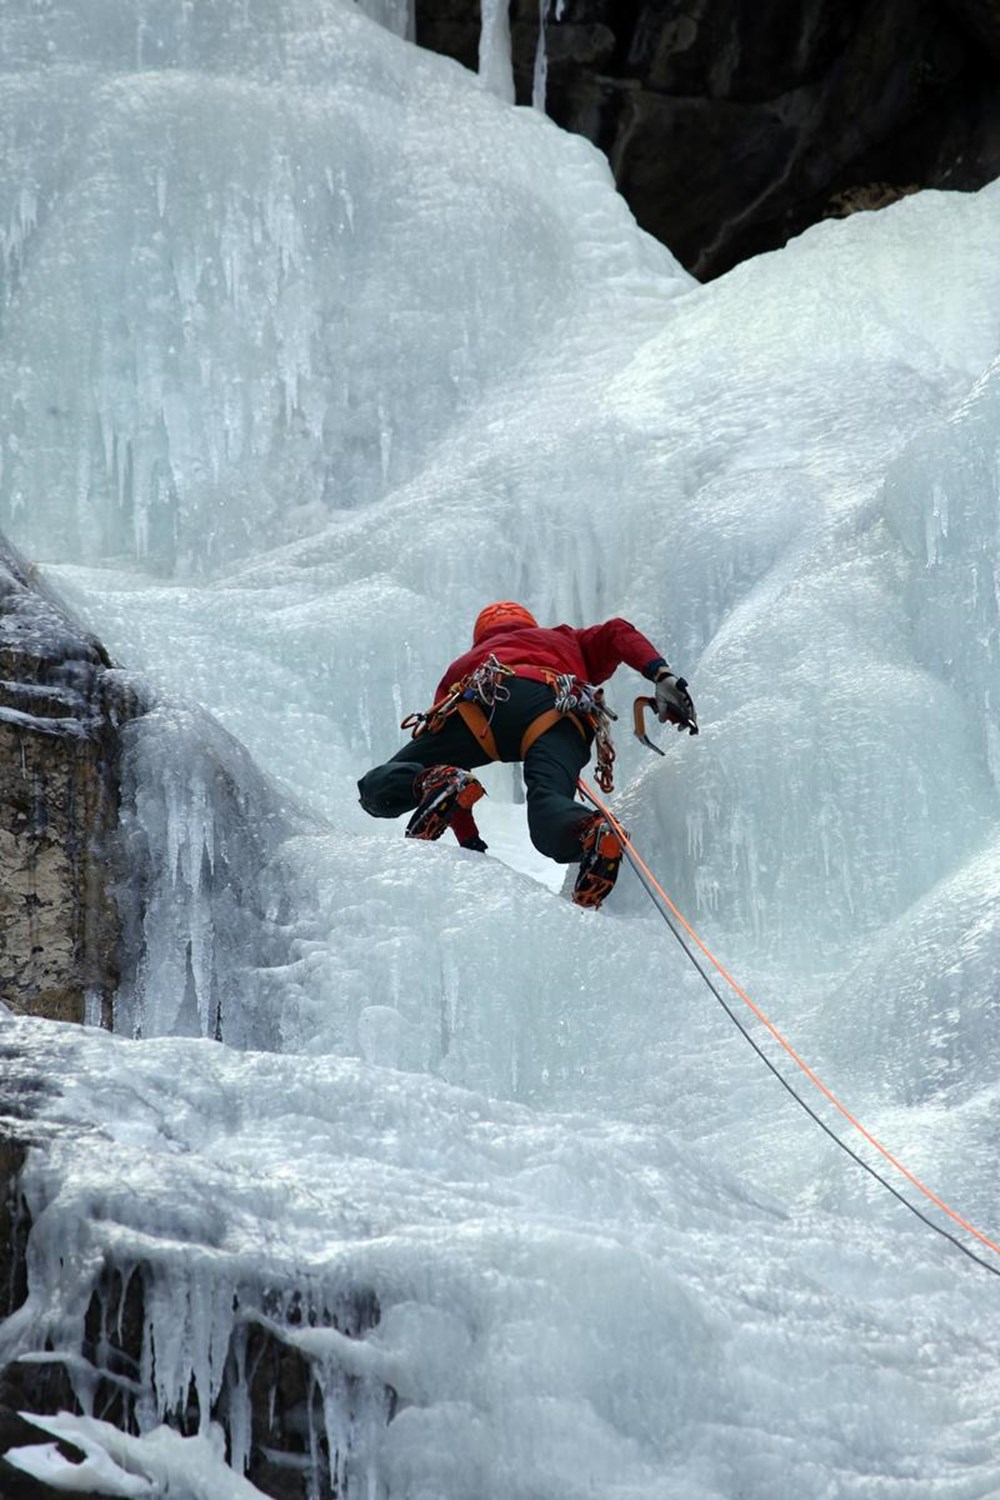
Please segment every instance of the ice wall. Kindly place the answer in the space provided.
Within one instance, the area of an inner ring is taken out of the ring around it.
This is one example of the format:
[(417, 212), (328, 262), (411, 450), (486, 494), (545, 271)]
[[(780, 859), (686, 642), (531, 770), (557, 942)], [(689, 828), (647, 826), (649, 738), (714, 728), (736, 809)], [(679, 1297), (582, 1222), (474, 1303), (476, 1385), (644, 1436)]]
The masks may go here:
[[(0, 55), (7, 86), (0, 109), (0, 148), (7, 166), (1, 190), (0, 519), (30, 552), (83, 557), (134, 556), (162, 574), (201, 572), (272, 541), (312, 531), (332, 513), (370, 502), (412, 474), (456, 418), (517, 367), (567, 308), (575, 283), (594, 279), (565, 203), (607, 173), (589, 147), (557, 151), (543, 120), (518, 118), (478, 89), (448, 91), (452, 68), (420, 55), (339, 0), (247, 6), (73, 6), (39, 14), (16, 7), (0, 20)], [(627, 212), (611, 199), (600, 214), (626, 238)], [(621, 244), (614, 271), (636, 262), (636, 246)]]
[[(838, 1011), (850, 1015), (852, 1032), (866, 1038), (864, 1074), (874, 1088), (890, 1083), (912, 1106), (934, 1100), (952, 1110), (981, 1111), (993, 1085), (998, 1012), (992, 979), (1000, 956), (995, 916), (997, 833), (991, 802), (982, 800), (982, 785), (997, 782), (1000, 735), (995, 677), (998, 648), (998, 502), (1000, 498), (1000, 380), (995, 360), (949, 414), (928, 425), (889, 467), (880, 499), (889, 535), (899, 544), (898, 595), (908, 630), (906, 642), (923, 671), (927, 694), (907, 729), (910, 744), (925, 747), (947, 767), (945, 816), (972, 816), (968, 859), (963, 860), (882, 935), (863, 965), (852, 971), (833, 998)], [(957, 729), (968, 747), (960, 760), (952, 749)], [(885, 1040), (897, 1032), (903, 1039), (888, 1051)], [(978, 1136), (983, 1128), (968, 1121), (965, 1128)], [(942, 1118), (941, 1134), (955, 1135)]]
[[(978, 848), (997, 798), (983, 749), (989, 729), (964, 681), (912, 641), (934, 575), (918, 567), (904, 589), (909, 563), (895, 536), (897, 503), (883, 498), (884, 479), (920, 462), (924, 433), (962, 409), (997, 346), (996, 190), (960, 199), (930, 193), (874, 218), (822, 226), (792, 247), (701, 291), (623, 265), (618, 223), (596, 190), (591, 241), (581, 236), (574, 252), (596, 277), (515, 380), (455, 425), (412, 479), (298, 542), (263, 551), (210, 590), (143, 592), (119, 575), (59, 575), (87, 590), (96, 623), (176, 695), (194, 690), (255, 753), (342, 828), (362, 830), (353, 792), (358, 772), (396, 747), (401, 716), (428, 700), (443, 665), (461, 650), (482, 598), (523, 594), (542, 618), (580, 620), (626, 613), (691, 677), (706, 727), (698, 741), (667, 741), (668, 761), (656, 763), (629, 740), (627, 710), (641, 683), (620, 673), (609, 694), (621, 712), (619, 786), (640, 775), (625, 804), (628, 819), (685, 909), (748, 952), (772, 953), (791, 966), (834, 968)], [(954, 615), (953, 630), (971, 645), (983, 634)], [(626, 885), (619, 903), (638, 912), (645, 898)]]
[(282, 842), (313, 823), (262, 774), (245, 751), (210, 715), (193, 707), (167, 701), (152, 704), (122, 732), (120, 828), (116, 842), (116, 901), (122, 924), (122, 972), (114, 1007), (114, 1030), (133, 1037), (182, 1035), (223, 1040), (234, 1046), (280, 1047), (282, 1021), (268, 1000), (266, 972), (287, 960), (287, 898), (265, 895), (263, 871)]
[[(1000, 724), (995, 677), (998, 650), (997, 555), (997, 520), (1000, 497), (1000, 365), (994, 360), (955, 411), (933, 425), (915, 441), (886, 476), (885, 501), (888, 524), (905, 549), (908, 560), (905, 582), (907, 608), (913, 622), (918, 657), (932, 670), (954, 682), (964, 708), (977, 721), (982, 737), (981, 747), (995, 781), (1000, 773)], [(926, 727), (929, 737), (940, 733), (936, 722)]]
[[(148, 958), (120, 996), (119, 1038), (5, 1027), (17, 1067), (61, 1074), (27, 1181), (36, 1218), (30, 1299), (5, 1349), (77, 1353), (91, 1285), (107, 1258), (145, 1267), (159, 1364), (143, 1414), (145, 1444), (194, 1383), (208, 1408), (238, 1330), (232, 1300), (310, 1353), (334, 1423), (344, 1369), (401, 1392), (394, 1420), (357, 1439), (360, 1492), (409, 1500), (605, 1494), (871, 1497), (995, 1493), (994, 1394), (974, 1354), (997, 1334), (981, 1285), (841, 1159), (762, 1070), (626, 878), (596, 921), (538, 883), (506, 771), (489, 775), (488, 857), (412, 845), (356, 808), (356, 776), (397, 747), (402, 713), (423, 706), (487, 597), (519, 596), (551, 622), (626, 614), (690, 677), (704, 728), (656, 761), (619, 731), (619, 808), (648, 859), (707, 937), (820, 1070), (909, 1163), (988, 1227), (1000, 1221), (995, 1185), (995, 896), (996, 358), (1000, 343), (999, 194), (915, 196), (880, 214), (830, 224), (702, 289), (634, 228), (595, 152), (340, 4), (145, 8), (142, 36), (112, 8), (4, 9), (5, 139), (0, 515), (118, 656), (154, 684), (163, 705), (131, 737), (125, 846), (147, 878), (133, 952)], [(293, 1330), (264, 1292), (373, 1288), (383, 1322), (355, 1347)], [(623, 671), (608, 690), (623, 715), (641, 682)]]
[[(330, 1447), (345, 1455), (340, 1486), (376, 1500), (435, 1495), (497, 1500), (616, 1491), (645, 1500), (712, 1494), (821, 1496), (830, 1469), (844, 1497), (901, 1496), (924, 1484), (951, 1499), (998, 1483), (979, 1373), (951, 1338), (993, 1317), (913, 1233), (818, 1210), (794, 1215), (733, 1179), (690, 1141), (677, 1142), (660, 1122), (553, 1116), (461, 1091), (443, 1082), (338, 1058), (247, 1055), (178, 1038), (134, 1045), (92, 1031), (40, 1035), (16, 1022), (5, 1029), (4, 1069), (16, 1058), (21, 1080), (43, 1079), (54, 1066), (72, 1085), (42, 1107), (39, 1128), (63, 1125), (59, 1149), (40, 1159), (31, 1182), (33, 1296), (0, 1335), (8, 1352), (32, 1319), (57, 1350), (79, 1347), (89, 1276), (103, 1253), (142, 1264), (157, 1352), (155, 1389), (166, 1403), (183, 1405), (192, 1387), (207, 1414), (233, 1336), (261, 1319), (310, 1360), (329, 1401)], [(152, 1406), (139, 1407), (139, 1432), (127, 1445), (93, 1423), (66, 1424), (123, 1470), (184, 1481), (183, 1494), (211, 1496), (219, 1440), (203, 1420), (200, 1442), (167, 1441)], [(317, 1312), (354, 1287), (378, 1299), (381, 1320), (359, 1338), (274, 1315), (290, 1290)], [(337, 1390), (349, 1379), (369, 1397), (347, 1447)], [(397, 1393), (393, 1421), (374, 1416), (386, 1383)], [(77, 1361), (75, 1374), (86, 1405), (88, 1368)], [(900, 1276), (904, 1257), (920, 1260), (920, 1275)]]
[[(4, 480), (15, 534), (63, 557), (59, 583), (76, 590), (105, 637), (171, 695), (207, 704), (265, 766), (345, 837), (395, 835), (367, 824), (353, 803), (356, 775), (398, 744), (398, 719), (425, 702), (485, 596), (523, 594), (542, 618), (583, 620), (625, 612), (691, 677), (706, 731), (655, 762), (619, 735), (626, 818), (686, 909), (736, 952), (792, 969), (834, 970), (977, 852), (997, 812), (990, 764), (989, 649), (968, 673), (929, 646), (931, 611), (970, 657), (991, 637), (988, 553), (968, 613), (954, 611), (941, 499), (976, 450), (970, 506), (990, 506), (990, 383), (972, 391), (1000, 344), (995, 188), (973, 197), (924, 194), (881, 214), (820, 226), (787, 249), (700, 290), (634, 228), (594, 153), (530, 112), (505, 109), (449, 63), (419, 56), (348, 9), (322, 6), (265, 9), (216, 32), (186, 32), (186, 66), (136, 67), (130, 54), (107, 57), (80, 20), (75, 39), (39, 20), (41, 40), (84, 55), (72, 78), (83, 110), (100, 60), (103, 156), (85, 150), (45, 214), (65, 213), (85, 251), (95, 232), (94, 192), (117, 206), (99, 257), (70, 275), (37, 271), (59, 236), (28, 227), (11, 264), (9, 361), (34, 391), (5, 450)], [(166, 384), (133, 359), (94, 369), (77, 387), (114, 418), (84, 424), (114, 469), (120, 411), (145, 402), (156, 432), (146, 472), (187, 476), (173, 498), (133, 504), (122, 489), (92, 492), (89, 441), (54, 447), (39, 434), (60, 407), (44, 395), (108, 336), (181, 361)], [(156, 554), (163, 568), (201, 569), (237, 550), (254, 554), (208, 588), (144, 587), (122, 571), (72, 571), (80, 550)], [(320, 450), (342, 476), (355, 459), (368, 477), (349, 499), (311, 501)], [(924, 452), (938, 431), (957, 433), (954, 462), (919, 514)], [(367, 389), (370, 421), (349, 443), (326, 375)], [(105, 259), (120, 265), (131, 300), (125, 317), (92, 306)], [(293, 445), (257, 422), (262, 381), (274, 410), (308, 416)], [(12, 505), (29, 465), (65, 463), (74, 483), (34, 484), (31, 504)], [(142, 100), (150, 130), (119, 133), (115, 113)], [(67, 351), (59, 341), (70, 302), (88, 330)], [(372, 987), (397, 990), (405, 960), (395, 956)], [(219, 249), (234, 193), (249, 215)], [(455, 351), (469, 358), (468, 399), (456, 397)], [(639, 685), (620, 676), (610, 694), (621, 711)], [(619, 909), (639, 913), (644, 897), (625, 884)], [(215, 274), (195, 275), (203, 235)], [(282, 41), (262, 55), (267, 17)], [(354, 226), (314, 207), (337, 201)], [(43, 74), (11, 74), (30, 93)], [(927, 535), (935, 545), (933, 568), (920, 562)], [(187, 303), (175, 278), (190, 260)], [(210, 117), (217, 149), (199, 150)], [(967, 545), (981, 547), (979, 509)], [(352, 321), (359, 341), (337, 342)]]
[[(561, 341), (544, 349), (517, 384), (452, 431), (417, 476), (378, 503), (232, 573), (220, 595), (157, 597), (158, 629), (214, 642), (211, 658), (196, 650), (199, 688), (264, 758), (329, 795), (328, 815), (351, 827), (354, 771), (395, 746), (401, 714), (429, 697), (441, 668), (461, 647), (483, 597), (523, 594), (542, 618), (580, 620), (621, 612), (639, 623), (692, 679), (707, 728), (698, 741), (670, 742), (667, 764), (655, 763), (620, 731), (620, 785), (642, 773), (626, 804), (631, 822), (687, 909), (752, 948), (779, 951), (783, 962), (834, 966), (971, 853), (996, 810), (976, 713), (955, 676), (910, 643), (922, 595), (902, 591), (906, 560), (883, 516), (882, 482), (927, 429), (963, 403), (998, 342), (994, 190), (966, 200), (927, 195), (866, 223), (828, 225), (714, 288), (656, 301), (638, 278), (608, 278)], [(285, 672), (303, 682), (301, 737), (284, 749), (288, 693), (246, 715), (238, 685), (251, 676), (277, 686)], [(151, 644), (153, 631), (117, 592), (107, 623)], [(189, 664), (154, 649), (148, 659), (179, 692)], [(620, 673), (610, 699), (624, 712), (641, 684)], [(621, 901), (637, 911), (644, 898), (626, 887)]]

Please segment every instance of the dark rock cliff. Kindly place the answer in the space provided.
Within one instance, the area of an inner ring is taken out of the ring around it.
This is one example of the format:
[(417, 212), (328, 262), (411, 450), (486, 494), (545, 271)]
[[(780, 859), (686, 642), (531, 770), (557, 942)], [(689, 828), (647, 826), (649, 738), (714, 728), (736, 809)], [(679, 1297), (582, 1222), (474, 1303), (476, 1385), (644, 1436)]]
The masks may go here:
[(5, 813), (0, 825), (0, 998), (10, 1011), (60, 1020), (110, 1022), (111, 1001), (119, 978), (119, 920), (113, 896), (109, 853), (118, 818), (118, 774), (121, 726), (140, 709), (98, 641), (84, 631), (11, 546), (0, 537), (0, 801)]
[[(531, 0), (511, 0), (512, 47), (517, 101), (531, 103), (541, 7), (545, 9), (546, 109), (559, 124), (590, 139), (607, 154), (620, 190), (642, 226), (664, 242), (696, 276), (710, 279), (753, 254), (776, 248), (818, 219), (882, 205), (921, 187), (974, 190), (1000, 174), (1000, 0)], [(475, 69), (478, 55), (480, 0), (416, 0), (417, 41)]]

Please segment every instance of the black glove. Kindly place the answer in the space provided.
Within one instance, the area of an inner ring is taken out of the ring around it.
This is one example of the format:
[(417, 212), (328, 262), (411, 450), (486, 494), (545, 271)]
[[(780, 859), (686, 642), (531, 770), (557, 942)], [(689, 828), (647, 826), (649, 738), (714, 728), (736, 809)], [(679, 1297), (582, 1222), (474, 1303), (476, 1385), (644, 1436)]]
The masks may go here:
[(459, 842), (462, 848), (469, 849), (478, 852), (487, 852), (488, 846), (481, 837), (476, 836)]
[(655, 689), (655, 698), (657, 717), (661, 723), (673, 723), (681, 733), (686, 728), (692, 736), (699, 732), (695, 708), (689, 693), (686, 680), (678, 677), (667, 668), (662, 668), (657, 675)]

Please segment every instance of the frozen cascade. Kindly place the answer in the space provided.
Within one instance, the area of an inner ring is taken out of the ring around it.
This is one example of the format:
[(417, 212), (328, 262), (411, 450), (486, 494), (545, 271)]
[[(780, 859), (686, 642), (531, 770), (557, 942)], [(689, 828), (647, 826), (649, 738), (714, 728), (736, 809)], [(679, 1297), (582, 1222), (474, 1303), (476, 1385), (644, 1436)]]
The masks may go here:
[(119, 905), (125, 931), (123, 972), (115, 1004), (115, 1029), (129, 1036), (184, 1035), (223, 1039), (234, 1045), (279, 1046), (280, 1017), (267, 1015), (267, 969), (285, 959), (287, 947), (280, 924), (281, 901), (266, 899), (262, 872), (283, 841), (306, 826), (315, 826), (261, 774), (241, 745), (202, 710), (166, 701), (154, 705), (123, 730)]
[[(408, 843), (354, 805), (357, 774), (397, 746), (402, 713), (423, 706), (485, 597), (522, 596), (546, 620), (632, 617), (690, 677), (705, 729), (655, 759), (620, 732), (617, 806), (679, 903), (824, 1076), (911, 1167), (990, 1231), (1000, 1225), (995, 1165), (998, 797), (995, 706), (1000, 193), (915, 195), (882, 213), (831, 223), (703, 288), (635, 228), (596, 151), (401, 40), (403, 8), (292, 0), (193, 6), (16, 2), (1, 14), (0, 519), (155, 702), (127, 731), (121, 844), (127, 959), (114, 1036), (3, 1017), (3, 1094), (27, 1114), (28, 1298), (0, 1328), (4, 1360), (63, 1361), (86, 1416), (55, 1418), (117, 1492), (221, 1497), (252, 1492), (284, 1368), (307, 1492), (379, 1500), (748, 1499), (985, 1500), (999, 1491), (992, 1350), (1000, 1333), (990, 1283), (826, 1146), (744, 1047), (626, 877), (597, 921), (559, 898), (557, 872), (529, 850), (507, 770), (487, 772), (486, 856)], [(141, 1345), (133, 1434), (108, 1431), (131, 1314)], [(34, 1459), (53, 1486), (67, 1480), (42, 1431)], [(608, 689), (623, 717), (639, 684), (623, 671)]]
[(952, 676), (977, 726), (993, 780), (1000, 781), (1000, 695), (995, 682), (1000, 651), (1000, 580), (995, 552), (1000, 492), (1000, 361), (993, 361), (964, 401), (912, 443), (886, 477), (886, 517), (910, 559), (907, 593), (920, 658), (934, 673)]
[[(255, 529), (294, 538), (334, 511), (368, 502), (419, 466), (427, 446), (505, 370), (567, 295), (545, 272), (566, 233), (531, 186), (531, 162), (522, 155), (501, 196), (495, 186), (513, 125), (488, 99), (466, 100), (464, 115), (482, 126), (455, 130), (447, 172), (436, 148), (436, 109), (426, 110), (439, 76), (433, 62), (335, 1), (288, 9), (274, 1), (227, 28), (217, 16), (198, 47), (167, 32), (152, 64), (137, 69), (112, 14), (77, 38), (64, 12), (41, 13), (34, 27), (56, 60), (80, 47), (85, 65), (67, 75), (65, 120), (44, 108), (56, 71), (38, 71), (18, 17), (0, 18), (0, 54), (9, 70), (25, 59), (0, 112), (4, 159), (13, 161), (0, 211), (6, 229), (0, 515), (39, 554), (53, 535), (66, 534), (75, 556), (134, 555), (162, 573), (201, 571), (252, 549)], [(409, 249), (420, 226), (464, 248), (456, 279), (477, 311), (459, 343), (453, 338), (448, 309), (456, 289)], [(513, 230), (520, 252), (498, 279), (491, 276), (493, 244)], [(66, 239), (74, 239), (77, 276), (60, 273)], [(251, 114), (265, 149), (248, 151), (244, 124)], [(382, 96), (377, 132), (366, 128), (371, 98)], [(492, 135), (493, 171), (484, 174), (481, 152)], [(478, 251), (460, 227), (479, 221)], [(285, 58), (268, 41), (283, 25)], [(378, 357), (388, 336), (398, 357)], [(473, 198), (487, 211), (469, 218)]]
[[(595, 1483), (642, 1495), (690, 1495), (701, 1473), (723, 1494), (748, 1473), (761, 1494), (774, 1479), (773, 1459), (752, 1438), (758, 1423), (785, 1448), (797, 1415), (768, 1380), (743, 1376), (740, 1355), (770, 1347), (774, 1336), (760, 1310), (780, 1295), (784, 1370), (798, 1372), (797, 1409), (820, 1423), (825, 1404), (847, 1399), (847, 1388), (820, 1391), (814, 1367), (817, 1340), (832, 1336), (870, 1396), (934, 1432), (943, 1456), (963, 1438), (953, 1424), (968, 1397), (959, 1386), (942, 1412), (933, 1359), (926, 1352), (907, 1370), (892, 1370), (890, 1325), (850, 1294), (860, 1282), (877, 1304), (888, 1295), (913, 1340), (936, 1314), (921, 1311), (931, 1276), (939, 1318), (946, 1310), (947, 1272), (927, 1269), (919, 1297), (899, 1296), (895, 1262), (875, 1224), (865, 1239), (852, 1231), (851, 1269), (823, 1248), (827, 1225), (806, 1215), (794, 1226), (775, 1203), (755, 1197), (654, 1126), (551, 1117), (460, 1091), (421, 1075), (387, 1073), (342, 1058), (278, 1058), (164, 1039), (135, 1047), (99, 1034), (45, 1037), (13, 1022), (6, 1035), (29, 1079), (54, 1067), (73, 1082), (57, 1108), (63, 1126), (76, 1126), (72, 1165), (58, 1156), (34, 1188), (33, 1280), (50, 1289), (43, 1307), (29, 1303), (4, 1332), (13, 1341), (29, 1313), (40, 1319), (56, 1350), (79, 1345), (83, 1308), (72, 1298), (81, 1265), (109, 1245), (119, 1263), (141, 1262), (149, 1282), (159, 1389), (182, 1400), (192, 1381), (205, 1413), (233, 1318), (274, 1323), (282, 1288), (296, 1288), (319, 1308), (362, 1279), (382, 1300), (382, 1320), (366, 1340), (346, 1340), (333, 1328), (279, 1319), (284, 1339), (309, 1351), (321, 1380), (361, 1379), (373, 1404), (391, 1384), (400, 1408), (390, 1426), (378, 1425), (378, 1452), (353, 1448), (347, 1482), (371, 1472), (377, 1494), (468, 1493), (468, 1474), (483, 1497), (554, 1491), (576, 1472), (575, 1494)], [(906, 1465), (906, 1442), (886, 1434), (880, 1460)], [(760, 1256), (754, 1282), (738, 1249), (750, 1239)], [(348, 1168), (321, 1197), (315, 1190), (336, 1160)], [(996, 1482), (995, 1455), (976, 1449), (984, 1477)], [(692, 1292), (703, 1274), (715, 1284), (711, 1300)], [(140, 1430), (155, 1434), (154, 1413), (139, 1413)], [(52, 1282), (46, 1259), (66, 1270)], [(796, 1472), (808, 1484), (811, 1456)], [(815, 1295), (818, 1270), (827, 1296)]]

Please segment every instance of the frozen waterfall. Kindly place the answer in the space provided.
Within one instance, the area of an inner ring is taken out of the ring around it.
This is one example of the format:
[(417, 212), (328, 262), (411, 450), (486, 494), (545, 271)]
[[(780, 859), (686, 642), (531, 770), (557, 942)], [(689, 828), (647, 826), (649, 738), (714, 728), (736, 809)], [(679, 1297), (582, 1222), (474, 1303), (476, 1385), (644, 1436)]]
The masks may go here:
[[(277, 1489), (259, 1436), (281, 1379), (302, 1381), (283, 1484), (363, 1500), (974, 1500), (1000, 1494), (993, 1363), (1000, 1322), (994, 1281), (905, 1213), (805, 1120), (734, 1032), (626, 874), (599, 918), (560, 898), (558, 873), (528, 846), (510, 767), (488, 774), (487, 855), (410, 843), (356, 807), (357, 776), (397, 748), (403, 713), (424, 706), (484, 601), (518, 596), (545, 622), (631, 618), (690, 679), (704, 728), (653, 758), (624, 732), (637, 680), (622, 670), (608, 691), (621, 716), (616, 807), (674, 898), (823, 1076), (925, 1181), (997, 1233), (999, 710), (997, 693), (1000, 376), (1000, 192), (914, 195), (885, 210), (823, 225), (704, 287), (636, 227), (596, 150), (503, 97), (500, 30), (485, 38), (482, 79), (407, 42), (407, 5), (324, 0), (10, 1), (0, 14), (0, 525), (150, 693), (156, 709), (128, 730), (122, 840), (143, 881), (120, 893), (132, 940), (112, 1034), (2, 1015), (4, 1083), (30, 1103), (28, 1295), (0, 1331), (3, 1362), (61, 1363), (80, 1412), (53, 1416), (21, 1461), (55, 1490), (77, 1483), (54, 1438), (68, 1435), (89, 1455), (79, 1477), (100, 1494), (245, 1499)], [(115, 1364), (117, 1330), (134, 1315), (143, 1352), (135, 1370)], [(133, 1432), (112, 1425), (130, 1401)]]

